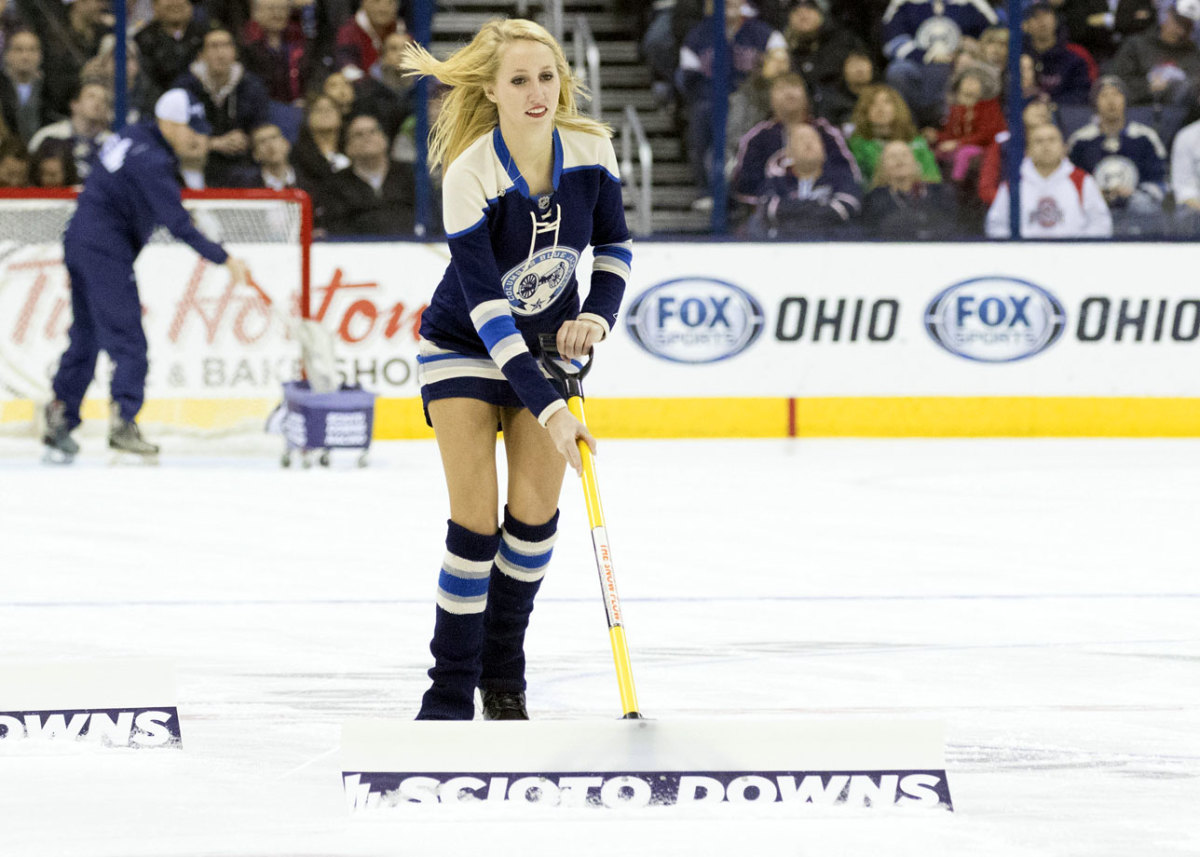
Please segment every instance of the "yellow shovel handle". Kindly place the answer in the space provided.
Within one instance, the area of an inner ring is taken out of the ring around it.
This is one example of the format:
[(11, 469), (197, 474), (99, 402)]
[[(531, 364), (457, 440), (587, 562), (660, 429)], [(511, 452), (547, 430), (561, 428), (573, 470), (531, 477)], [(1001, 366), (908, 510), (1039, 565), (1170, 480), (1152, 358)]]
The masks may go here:
[[(582, 479), (597, 568), (604, 597), (610, 637), (624, 716), (628, 719), (640, 718), (629, 653), (624, 632), (620, 602), (617, 590), (610, 546), (609, 546), (595, 468), (594, 458), (586, 442), (580, 439), (578, 446), (582, 461)], [(567, 402), (570, 412), (582, 423), (586, 425), (582, 397), (572, 395)]]

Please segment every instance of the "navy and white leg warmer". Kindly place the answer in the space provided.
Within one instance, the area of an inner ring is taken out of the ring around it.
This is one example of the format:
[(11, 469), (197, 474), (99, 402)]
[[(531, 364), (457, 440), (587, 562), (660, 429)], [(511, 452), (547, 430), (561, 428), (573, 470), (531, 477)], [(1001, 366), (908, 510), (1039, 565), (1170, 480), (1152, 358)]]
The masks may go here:
[(484, 614), (488, 600), (489, 580), (501, 533), (481, 535), (448, 520), (447, 548), (438, 583), (435, 629), (430, 647), (435, 663), (429, 674), (433, 686), (425, 693), (417, 719), (454, 720), (472, 720), (474, 715), (474, 691), (479, 681), (484, 637)]
[(484, 690), (508, 692), (524, 691), (526, 687), (524, 640), (535, 598), (551, 558), (559, 514), (557, 510), (548, 522), (534, 526), (514, 518), (506, 507), (499, 548), (491, 572), (491, 582), (484, 623), (485, 630), (480, 687)]

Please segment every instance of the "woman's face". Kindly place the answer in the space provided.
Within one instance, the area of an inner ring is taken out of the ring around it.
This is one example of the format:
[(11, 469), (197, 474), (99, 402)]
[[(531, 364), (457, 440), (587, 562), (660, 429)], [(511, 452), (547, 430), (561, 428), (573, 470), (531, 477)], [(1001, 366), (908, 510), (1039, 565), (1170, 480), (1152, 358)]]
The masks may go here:
[(889, 128), (896, 117), (895, 107), (889, 93), (882, 91), (877, 93), (871, 103), (868, 113), (868, 118), (872, 125), (881, 128)]
[(847, 86), (863, 86), (871, 82), (873, 71), (871, 62), (865, 57), (855, 55), (847, 58), (844, 63), (843, 76)]
[(979, 102), (982, 94), (982, 86), (977, 77), (969, 76), (962, 79), (959, 84), (957, 98), (960, 105), (967, 107), (972, 107)]
[(486, 93), (487, 97), (496, 104), (502, 129), (522, 133), (539, 129), (551, 131), (558, 106), (561, 84), (552, 50), (539, 42), (522, 39), (508, 43), (501, 50), (499, 69), (495, 82)]
[(341, 114), (331, 98), (321, 97), (314, 102), (309, 112), (309, 128), (315, 133), (334, 131), (339, 130), (341, 125)]
[(334, 73), (327, 77), (322, 88), (323, 93), (331, 99), (343, 113), (348, 111), (354, 100), (354, 90), (349, 81), (341, 73)]

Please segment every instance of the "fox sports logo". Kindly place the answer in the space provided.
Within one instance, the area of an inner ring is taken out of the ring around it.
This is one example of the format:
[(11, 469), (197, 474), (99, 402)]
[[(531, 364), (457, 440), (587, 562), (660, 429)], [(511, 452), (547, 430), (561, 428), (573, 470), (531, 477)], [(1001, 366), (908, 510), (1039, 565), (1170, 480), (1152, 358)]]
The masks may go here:
[(635, 298), (626, 317), (626, 325), (633, 338), (643, 349), (664, 360), (692, 364), (710, 363), (733, 357), (748, 348), (760, 335), (764, 324), (764, 313), (756, 299), (744, 289), (722, 280), (700, 277), (689, 277), (670, 280), (654, 285)]
[(1011, 362), (1031, 357), (1045, 350), (1059, 338), (1065, 326), (1065, 314), (1061, 302), (1047, 290), (1028, 281), (1005, 277), (981, 277), (954, 284), (937, 295), (928, 306), (925, 315), (926, 330), (936, 343), (955, 355), (971, 360), (994, 363)]

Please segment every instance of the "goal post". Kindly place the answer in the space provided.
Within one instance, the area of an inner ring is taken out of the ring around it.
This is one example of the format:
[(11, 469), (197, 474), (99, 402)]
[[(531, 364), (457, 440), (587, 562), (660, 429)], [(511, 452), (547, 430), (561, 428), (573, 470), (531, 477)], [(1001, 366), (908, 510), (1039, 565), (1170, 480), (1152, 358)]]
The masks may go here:
[[(273, 315), (251, 288), (233, 286), (225, 269), (209, 263), (162, 228), (157, 229), (135, 264), (149, 351), (146, 402), (139, 420), (147, 430), (206, 437), (261, 431), (265, 419), (281, 397), (282, 383), (297, 378), (299, 350), (278, 314)], [(39, 407), (51, 398), (51, 380), (65, 346), (71, 320), (69, 282), (63, 259), (62, 236), (75, 210), (77, 190), (32, 188), (0, 190), (0, 434), (23, 434), (35, 431)], [(288, 315), (309, 316), (313, 210), (308, 195), (300, 190), (217, 189), (183, 192), (184, 203), (199, 231), (246, 261), (259, 287)], [(103, 354), (84, 404), (85, 431), (107, 426), (110, 365)]]

